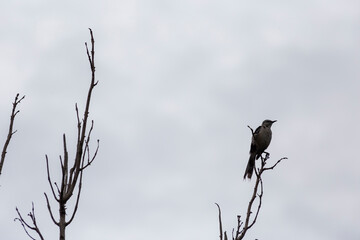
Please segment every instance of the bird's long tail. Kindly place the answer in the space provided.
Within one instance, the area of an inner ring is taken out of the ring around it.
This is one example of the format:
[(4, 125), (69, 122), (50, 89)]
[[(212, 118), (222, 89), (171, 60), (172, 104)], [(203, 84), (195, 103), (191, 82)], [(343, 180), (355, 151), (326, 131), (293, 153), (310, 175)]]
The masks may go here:
[(251, 179), (253, 172), (253, 170), (255, 166), (255, 158), (256, 154), (250, 154), (250, 155), (247, 166), (245, 171), (244, 178), (245, 180), (247, 176), (250, 180)]

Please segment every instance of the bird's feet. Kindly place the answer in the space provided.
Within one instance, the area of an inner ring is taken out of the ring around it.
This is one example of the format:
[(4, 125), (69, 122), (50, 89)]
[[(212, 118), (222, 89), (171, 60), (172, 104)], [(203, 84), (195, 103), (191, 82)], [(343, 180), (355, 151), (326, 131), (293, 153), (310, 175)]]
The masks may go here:
[(265, 161), (270, 157), (270, 153), (268, 152), (263, 151), (265, 152), (263, 152), (265, 155), (264, 161)]

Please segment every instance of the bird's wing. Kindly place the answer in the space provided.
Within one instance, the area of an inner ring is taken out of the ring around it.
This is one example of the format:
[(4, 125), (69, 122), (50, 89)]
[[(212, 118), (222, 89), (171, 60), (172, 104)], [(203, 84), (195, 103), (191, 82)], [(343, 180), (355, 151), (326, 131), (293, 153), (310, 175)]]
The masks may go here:
[(256, 153), (257, 152), (257, 148), (256, 144), (252, 141), (249, 153), (252, 154)]
[(259, 133), (262, 126), (260, 126), (255, 130), (254, 135), (255, 138)]
[(257, 149), (256, 138), (260, 131), (261, 127), (260, 125), (254, 132), (252, 138), (252, 140), (250, 150), (250, 154), (252, 153), (256, 153), (257, 151)]

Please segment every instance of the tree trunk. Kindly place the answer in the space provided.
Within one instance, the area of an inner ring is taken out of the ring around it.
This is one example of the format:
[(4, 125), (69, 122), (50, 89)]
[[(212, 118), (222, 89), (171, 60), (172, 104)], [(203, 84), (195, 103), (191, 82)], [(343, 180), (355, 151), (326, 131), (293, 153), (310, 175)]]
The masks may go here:
[(59, 224), (60, 234), (59, 239), (61, 240), (65, 240), (65, 235), (66, 221), (65, 216), (66, 218), (66, 212), (65, 203), (64, 203), (60, 201), (59, 205), (60, 205), (59, 211), (60, 219)]

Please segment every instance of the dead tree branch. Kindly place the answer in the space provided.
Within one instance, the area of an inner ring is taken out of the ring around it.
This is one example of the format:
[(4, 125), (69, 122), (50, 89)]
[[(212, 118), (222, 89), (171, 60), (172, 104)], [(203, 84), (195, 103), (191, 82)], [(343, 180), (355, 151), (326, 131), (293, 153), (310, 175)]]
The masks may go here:
[(221, 215), (221, 211), (220, 207), (218, 203), (214, 203), (217, 205), (219, 213), (219, 226), (220, 234), (219, 236), (220, 240), (223, 240), (223, 235), (222, 224)]
[[(73, 164), (71, 168), (69, 168), (69, 157), (66, 139), (66, 135), (63, 133), (63, 156), (60, 156), (61, 173), (62, 177), (59, 183), (52, 181), (50, 173), (48, 156), (46, 155), (47, 178), (51, 189), (52, 194), (57, 203), (59, 211), (59, 220), (56, 222), (47, 194), (44, 193), (46, 200), (48, 210), (51, 218), (55, 225), (59, 227), (59, 240), (65, 240), (65, 229), (73, 220), (76, 214), (78, 208), (82, 187), (83, 171), (89, 166), (90, 166), (95, 159), (97, 155), (99, 147), (99, 140), (97, 140), (97, 146), (95, 152), (91, 155), (89, 143), (91, 139), (91, 135), (93, 130), (94, 122), (91, 120), (91, 125), (89, 130), (87, 130), (90, 105), (93, 89), (98, 83), (95, 79), (95, 62), (94, 40), (92, 30), (89, 28), (91, 39), (91, 50), (89, 51), (87, 43), (85, 43), (86, 51), (90, 65), (91, 73), (91, 79), (86, 101), (83, 118), (80, 121), (78, 105), (75, 103), (75, 108), (77, 120), (77, 136), (76, 151)], [(77, 197), (73, 211), (69, 220), (66, 219), (67, 213), (67, 203), (75, 193)], [(78, 186), (76, 191), (75, 192), (76, 186)]]
[(254, 130), (248, 125), (247, 127), (251, 130), (252, 135), (254, 138)]
[(3, 147), (3, 148), (0, 161), (0, 176), (2, 171), (2, 170), (5, 159), (5, 156), (7, 152), (7, 148), (13, 135), (17, 132), (15, 131), (17, 130), (13, 131), (13, 126), (16, 115), (19, 113), (19, 110), (16, 110), (17, 105), (25, 98), (25, 95), (19, 99), (19, 94), (18, 92), (13, 103), (13, 106), (10, 118), (10, 122), (9, 127), (7, 138)]
[[(283, 160), (288, 158), (284, 157), (280, 159), (272, 166), (270, 167), (265, 167), (266, 163), (269, 158), (269, 153), (265, 153), (265, 157), (261, 156), (261, 165), (259, 169), (255, 169), (256, 177), (257, 177), (255, 183), (253, 192), (247, 208), (245, 222), (241, 220), (241, 216), (239, 215), (236, 217), (238, 218), (235, 236), (234, 235), (234, 228), (233, 233), (232, 240), (240, 240), (244, 238), (248, 230), (255, 224), (259, 214), (262, 205), (263, 195), (264, 190), (263, 189), (263, 184), (262, 175), (265, 171), (272, 170)], [(226, 240), (222, 238), (222, 224), (220, 206), (217, 204), (219, 211), (219, 222), (221, 234), (220, 235), (220, 240)], [(252, 211), (254, 203), (256, 198), (258, 199), (258, 204), (256, 210), (255, 216), (251, 219)], [(253, 130), (250, 128), (249, 126), (250, 130)]]
[(28, 217), (29, 216), (31, 220), (31, 224), (27, 223), (22, 216), (19, 211), (17, 207), (16, 210), (19, 217), (14, 219), (14, 221), (18, 220), (21, 224), (23, 228), (26, 233), (31, 239), (35, 240), (35, 238), (31, 235), (30, 234), (27, 229), (34, 231), (35, 231), (40, 238), (41, 240), (45, 240), (44, 239), (41, 233), (37, 224), (34, 209), (34, 203), (32, 203), (32, 211), (28, 213)]

